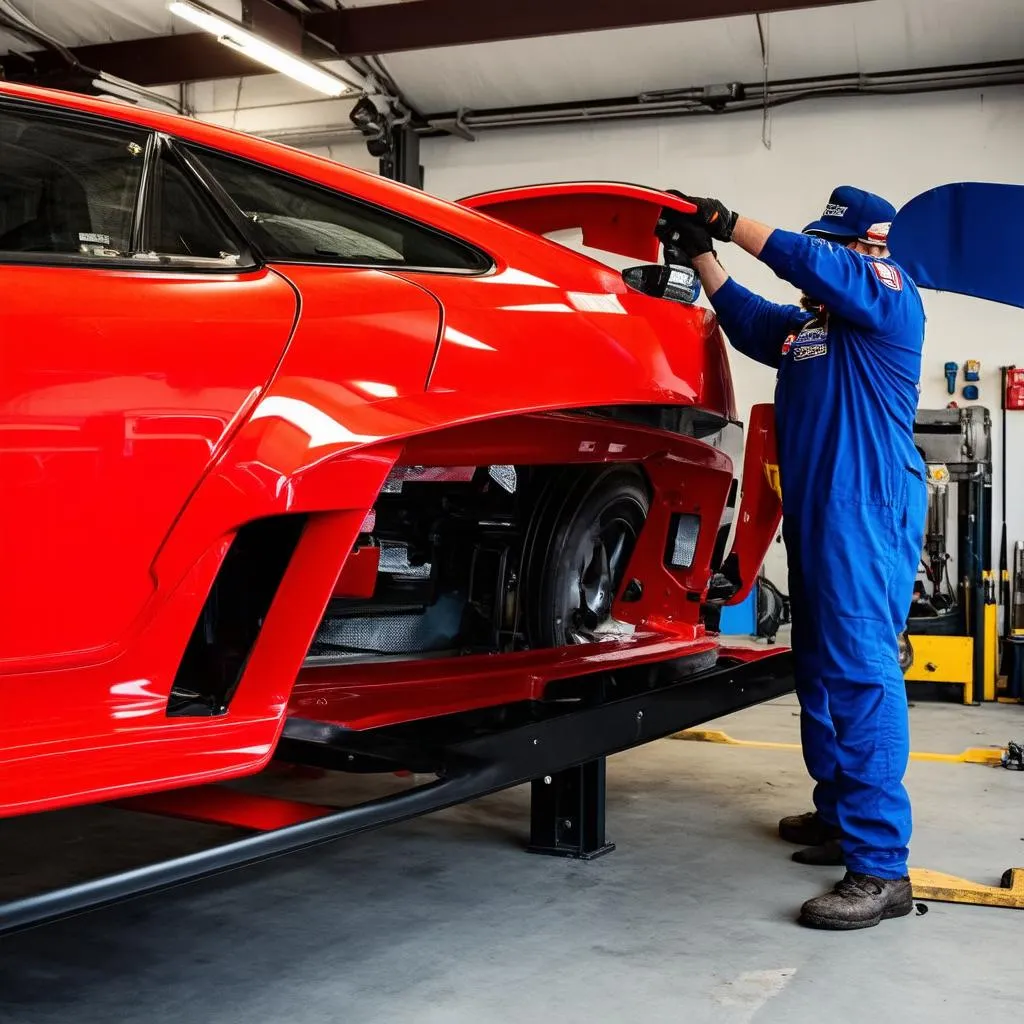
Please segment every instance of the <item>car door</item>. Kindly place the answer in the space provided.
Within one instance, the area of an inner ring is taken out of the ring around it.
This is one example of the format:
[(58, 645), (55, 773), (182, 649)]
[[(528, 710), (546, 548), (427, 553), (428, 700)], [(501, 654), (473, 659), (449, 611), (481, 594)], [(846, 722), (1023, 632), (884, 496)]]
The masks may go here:
[(289, 342), (298, 304), (291, 284), (256, 263), (195, 175), (153, 133), (139, 127), (7, 99), (0, 104), (0, 590), (5, 596), (0, 642), (0, 669), (83, 663), (108, 657), (143, 619), (156, 589), (150, 565), (178, 514), (236, 425), (257, 400)]

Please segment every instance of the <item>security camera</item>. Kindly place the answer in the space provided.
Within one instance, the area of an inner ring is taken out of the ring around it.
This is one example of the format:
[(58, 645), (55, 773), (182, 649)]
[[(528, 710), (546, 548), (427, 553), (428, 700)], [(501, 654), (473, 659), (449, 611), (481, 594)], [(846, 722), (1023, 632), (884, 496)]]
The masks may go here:
[(378, 137), (386, 131), (386, 119), (376, 106), (369, 96), (365, 95), (358, 100), (349, 113), (349, 117), (354, 126), (363, 134), (369, 137)]

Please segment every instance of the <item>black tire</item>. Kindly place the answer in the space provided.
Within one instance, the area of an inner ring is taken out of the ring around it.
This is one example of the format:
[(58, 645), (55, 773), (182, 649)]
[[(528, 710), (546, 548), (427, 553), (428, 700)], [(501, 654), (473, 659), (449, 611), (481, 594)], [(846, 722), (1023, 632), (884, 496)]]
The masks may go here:
[(526, 604), (526, 631), (531, 647), (556, 647), (585, 642), (606, 617), (624, 581), (625, 570), (648, 513), (650, 502), (645, 476), (633, 466), (612, 466), (569, 470), (550, 481), (539, 501), (525, 548), (523, 593)]

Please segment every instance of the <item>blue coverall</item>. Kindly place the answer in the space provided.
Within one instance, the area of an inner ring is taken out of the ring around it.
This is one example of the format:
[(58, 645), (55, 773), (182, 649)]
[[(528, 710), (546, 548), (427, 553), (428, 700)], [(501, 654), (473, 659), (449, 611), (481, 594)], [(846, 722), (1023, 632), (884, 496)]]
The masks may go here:
[(924, 465), (913, 439), (925, 321), (920, 295), (912, 281), (893, 262), (870, 257), (816, 237), (775, 230), (759, 256), (776, 274), (825, 305), (825, 316), (817, 319), (797, 306), (772, 304), (730, 279), (711, 298), (722, 327), (736, 349), (778, 370), (775, 403), (784, 517), (783, 530), (789, 561), (795, 669), (805, 764), (815, 782), (814, 803), (821, 819), (840, 828), (846, 868), (885, 879), (905, 877), (912, 823), (909, 797), (902, 783), (909, 757), (908, 710), (896, 639), (905, 625), (922, 548), (927, 504)]

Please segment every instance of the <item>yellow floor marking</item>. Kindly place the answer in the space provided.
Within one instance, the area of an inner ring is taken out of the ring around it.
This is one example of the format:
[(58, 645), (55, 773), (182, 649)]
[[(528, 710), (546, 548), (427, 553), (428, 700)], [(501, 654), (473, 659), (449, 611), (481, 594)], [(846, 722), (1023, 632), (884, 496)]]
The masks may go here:
[(914, 897), (918, 899), (965, 904), (1024, 909), (1024, 868), (1012, 868), (1004, 876), (1005, 885), (997, 886), (984, 885), (952, 875), (926, 869), (912, 868), (910, 874)]
[[(794, 743), (742, 740), (736, 739), (721, 731), (692, 729), (674, 734), (672, 738), (676, 739), (707, 742), (751, 748), (773, 750), (801, 751), (801, 744)], [(910, 756), (911, 760), (920, 761), (997, 765), (1001, 763), (1005, 749), (996, 747), (968, 748), (957, 754), (929, 752), (912, 752)]]

